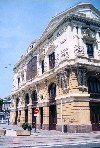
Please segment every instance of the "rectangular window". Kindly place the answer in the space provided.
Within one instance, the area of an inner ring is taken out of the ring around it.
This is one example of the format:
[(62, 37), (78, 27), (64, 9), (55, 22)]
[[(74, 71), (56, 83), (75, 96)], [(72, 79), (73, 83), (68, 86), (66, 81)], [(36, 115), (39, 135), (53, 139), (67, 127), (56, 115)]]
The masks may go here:
[(22, 74), (22, 81), (24, 81), (24, 74)]
[(37, 56), (35, 56), (28, 62), (27, 66), (26, 79), (27, 80), (33, 79), (37, 74)]
[(20, 83), (20, 78), (18, 78), (18, 88)]
[(53, 51), (53, 53), (49, 55), (49, 68), (52, 69), (55, 67), (55, 53)]
[(44, 72), (44, 60), (42, 60), (41, 65), (42, 71), (42, 75)]
[(87, 48), (87, 53), (89, 57), (93, 57), (94, 55), (93, 44), (86, 44)]

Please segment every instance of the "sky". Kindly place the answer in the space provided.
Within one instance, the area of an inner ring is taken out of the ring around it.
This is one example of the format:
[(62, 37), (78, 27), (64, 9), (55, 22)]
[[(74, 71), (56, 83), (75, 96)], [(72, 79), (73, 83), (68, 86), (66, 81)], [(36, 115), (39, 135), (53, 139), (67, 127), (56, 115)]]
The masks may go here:
[(11, 94), (12, 88), (13, 72), (13, 68), (16, 63), (20, 58), (22, 54), (26, 51), (30, 43), (34, 40), (39, 38), (48, 24), (52, 17), (61, 12), (76, 4), (80, 2), (89, 2), (93, 4), (96, 8), (100, 10), (100, 0), (50, 0), (0, 0), (0, 98), (2, 98), (6, 97)]

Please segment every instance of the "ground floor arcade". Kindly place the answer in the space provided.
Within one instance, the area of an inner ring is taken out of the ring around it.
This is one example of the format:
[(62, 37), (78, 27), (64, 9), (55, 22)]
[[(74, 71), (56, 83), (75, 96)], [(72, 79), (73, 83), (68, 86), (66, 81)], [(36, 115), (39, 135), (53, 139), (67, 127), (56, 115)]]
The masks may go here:
[[(66, 69), (59, 73), (54, 76), (50, 77), (49, 78), (39, 82), (32, 87), (34, 85), (28, 87), (16, 94), (14, 96), (12, 109), (10, 113), (10, 121), (12, 124), (16, 124), (21, 125), (26, 122), (30, 123), (34, 129), (35, 126), (40, 129), (57, 130), (69, 132), (89, 132), (93, 130), (97, 130), (96, 131), (100, 130), (100, 104), (99, 99), (100, 89), (99, 76), (94, 73), (96, 72), (91, 71), (87, 72), (85, 68), (81, 68), (76, 71), (76, 69), (72, 69), (71, 71), (67, 70)], [(34, 116), (34, 111), (37, 107), (39, 110), (38, 117)]]

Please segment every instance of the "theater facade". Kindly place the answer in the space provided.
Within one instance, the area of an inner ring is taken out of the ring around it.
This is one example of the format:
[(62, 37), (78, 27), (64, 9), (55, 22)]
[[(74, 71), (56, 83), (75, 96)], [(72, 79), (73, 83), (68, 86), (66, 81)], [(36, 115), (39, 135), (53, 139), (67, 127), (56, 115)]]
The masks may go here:
[[(95, 8), (92, 4), (88, 3), (80, 3), (66, 10), (52, 18), (52, 19), (43, 33), (39, 39), (32, 42), (29, 46), (26, 52), (14, 67), (13, 87), (12, 94), (12, 102), (10, 114), (10, 122), (13, 124), (17, 124), (21, 126), (24, 122), (28, 122), (34, 127), (36, 122), (36, 127), (40, 129), (55, 130), (70, 132), (81, 132), (100, 131), (100, 11)], [(39, 111), (37, 118), (34, 115), (34, 110), (38, 107)]]

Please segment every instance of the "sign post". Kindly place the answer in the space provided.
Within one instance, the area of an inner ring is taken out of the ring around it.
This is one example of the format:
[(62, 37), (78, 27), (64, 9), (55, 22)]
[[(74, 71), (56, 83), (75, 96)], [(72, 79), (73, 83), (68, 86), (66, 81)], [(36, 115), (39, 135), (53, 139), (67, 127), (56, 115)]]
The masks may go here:
[(35, 133), (36, 131), (36, 118), (39, 114), (37, 113), (39, 113), (39, 109), (37, 107), (34, 111), (35, 121)]

